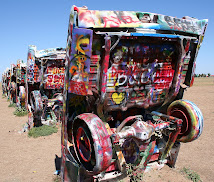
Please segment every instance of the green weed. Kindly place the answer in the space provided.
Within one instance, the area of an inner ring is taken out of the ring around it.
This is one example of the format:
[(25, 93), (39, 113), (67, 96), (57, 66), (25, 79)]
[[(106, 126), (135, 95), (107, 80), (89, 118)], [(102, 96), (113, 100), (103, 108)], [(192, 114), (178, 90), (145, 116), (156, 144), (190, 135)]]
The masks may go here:
[(54, 182), (61, 182), (61, 179), (59, 175), (55, 175), (57, 176), (54, 176), (53, 181)]
[(16, 110), (12, 113), (15, 115), (20, 117), (23, 116), (24, 116), (28, 114), (28, 112), (25, 108), (17, 107), (16, 106)]
[(11, 103), (7, 106), (10, 107), (16, 107), (16, 103)]
[(127, 164), (127, 174), (129, 177), (131, 182), (141, 182), (143, 179), (143, 173), (135, 172), (136, 168), (137, 167), (132, 164)]
[(28, 135), (30, 137), (36, 138), (42, 136), (46, 136), (50, 135), (54, 133), (57, 133), (58, 129), (54, 126), (43, 125), (39, 127), (35, 127), (29, 130)]
[(188, 168), (184, 167), (181, 171), (187, 178), (194, 182), (202, 182), (201, 178), (200, 180), (200, 175), (199, 175), (195, 172), (192, 170)]

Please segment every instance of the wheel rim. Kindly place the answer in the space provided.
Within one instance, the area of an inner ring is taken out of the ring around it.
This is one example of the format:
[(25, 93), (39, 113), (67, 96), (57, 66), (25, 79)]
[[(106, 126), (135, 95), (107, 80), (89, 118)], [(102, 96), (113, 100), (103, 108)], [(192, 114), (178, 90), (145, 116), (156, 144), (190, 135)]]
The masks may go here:
[(89, 137), (85, 131), (84, 128), (80, 127), (79, 127), (77, 131), (76, 137), (77, 147), (77, 151), (78, 149), (80, 156), (81, 154), (81, 158), (86, 162), (89, 162), (91, 158), (92, 152), (91, 145)]
[(189, 126), (188, 121), (188, 117), (185, 112), (180, 109), (176, 108), (177, 109), (172, 110), (170, 115), (174, 116), (175, 117), (183, 120), (181, 130), (179, 134), (183, 134), (188, 131)]

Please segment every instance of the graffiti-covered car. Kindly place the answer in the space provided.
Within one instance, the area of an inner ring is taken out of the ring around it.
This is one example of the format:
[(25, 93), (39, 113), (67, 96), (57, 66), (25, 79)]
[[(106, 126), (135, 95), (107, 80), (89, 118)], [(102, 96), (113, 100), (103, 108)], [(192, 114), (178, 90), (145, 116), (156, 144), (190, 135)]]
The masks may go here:
[(89, 10), (85, 7), (79, 7), (73, 6), (71, 10), (67, 39), (64, 99), (64, 115), (62, 125), (62, 155), (61, 174), (63, 181), (83, 181), (87, 178), (94, 180), (104, 181), (122, 178), (127, 175), (127, 165), (135, 166), (135, 173), (142, 173), (153, 166), (160, 168), (166, 163), (173, 167), (175, 164), (181, 142), (190, 142), (200, 137), (203, 127), (203, 117), (201, 111), (193, 102), (182, 100), (184, 88), (192, 86), (194, 79), (194, 74), (197, 54), (202, 42), (207, 25), (208, 19), (200, 20), (188, 17), (178, 18), (152, 13), (129, 11), (101, 11)]
[(25, 106), (25, 100), (26, 96), (25, 92), (26, 78), (26, 63), (22, 62), (24, 61), (20, 59), (17, 60), (16, 71), (16, 101), (17, 107), (20, 107), (24, 108)]
[(9, 94), (9, 99), (11, 104), (14, 103), (16, 103), (16, 90), (17, 92), (16, 87), (16, 80), (17, 82), (16, 78), (17, 74), (16, 76), (17, 68), (15, 64), (11, 64), (10, 73), (10, 78), (8, 86), (9, 86), (8, 92)]
[(2, 94), (6, 96), (7, 94), (7, 76), (9, 68), (8, 68), (3, 72), (2, 77)]
[(29, 112), (28, 117), (28, 124), (30, 129), (34, 126), (39, 126), (43, 124), (49, 125), (54, 123), (60, 120), (59, 116), (61, 116), (62, 110), (62, 92), (64, 85), (65, 56), (65, 48), (52, 48), (41, 50), (37, 50), (36, 46), (32, 45), (28, 47), (27, 72), (26, 97), (26, 106)]
[(10, 68), (7, 68), (5, 72), (5, 82), (4, 86), (6, 94), (9, 100), (9, 94), (10, 96), (9, 91), (10, 77), (10, 72), (11, 72)]

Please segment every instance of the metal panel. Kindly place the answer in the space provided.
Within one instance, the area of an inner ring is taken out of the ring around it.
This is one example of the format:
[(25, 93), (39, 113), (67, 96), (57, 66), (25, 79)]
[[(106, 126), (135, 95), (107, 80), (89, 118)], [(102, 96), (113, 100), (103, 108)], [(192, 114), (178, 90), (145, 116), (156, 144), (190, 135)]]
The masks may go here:
[(151, 42), (146, 42), (145, 39), (140, 39), (136, 37), (131, 42), (130, 38), (128, 41), (124, 40), (120, 41), (120, 42), (112, 52), (110, 56), (110, 64), (108, 70), (107, 84), (106, 91), (106, 103), (107, 110), (114, 110), (121, 109), (125, 110), (130, 107), (137, 106), (146, 108), (157, 104), (161, 104), (165, 99), (172, 84), (173, 79), (174, 75), (176, 62), (179, 61), (175, 58), (176, 50), (176, 44), (174, 39), (174, 43), (170, 42), (166, 43), (159, 41), (154, 42), (150, 37)]
[(91, 30), (74, 28), (72, 36), (71, 53), (69, 69), (69, 87), (68, 89), (69, 93), (74, 93), (78, 95), (87, 95), (88, 93), (89, 78), (90, 68), (91, 51), (92, 47), (92, 36), (93, 31)]
[(208, 21), (207, 19), (201, 20), (189, 17), (178, 18), (159, 14), (153, 13), (144, 12), (130, 11), (106, 11), (88, 10), (85, 8), (75, 8), (78, 9), (78, 23), (79, 27), (84, 28), (121, 28), (125, 27), (134, 28), (153, 29), (160, 30), (167, 30), (171, 31), (191, 33), (199, 35), (203, 33), (205, 28)]

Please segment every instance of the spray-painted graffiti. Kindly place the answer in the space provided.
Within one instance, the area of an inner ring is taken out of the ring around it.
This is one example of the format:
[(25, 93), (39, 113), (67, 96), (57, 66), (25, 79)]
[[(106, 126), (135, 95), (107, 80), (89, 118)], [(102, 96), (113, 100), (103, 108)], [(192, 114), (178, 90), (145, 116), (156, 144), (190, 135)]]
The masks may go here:
[(78, 9), (79, 17), (78, 15), (79, 21), (79, 26), (83, 28), (95, 27), (98, 28), (103, 28), (126, 27), (147, 28), (158, 29), (173, 30), (186, 32), (200, 34), (204, 31), (205, 26), (207, 22), (207, 20), (198, 20), (190, 17), (178, 18), (167, 16), (159, 14), (143, 12), (125, 11), (99, 11), (89, 10), (80, 8)]
[(17, 61), (16, 74), (16, 82), (22, 84), (20, 83), (25, 83), (26, 77), (26, 64), (23, 63), (23, 60), (18, 59), (20, 60)]
[[(94, 164), (92, 165), (97, 166), (92, 169), (95, 172), (99, 172), (106, 168), (110, 165), (112, 157), (112, 147), (109, 134), (108, 133), (104, 124), (100, 118), (95, 115), (91, 113), (86, 113), (78, 116), (78, 118), (85, 122), (90, 130), (91, 133), (93, 133), (92, 137), (93, 139), (93, 145), (95, 149), (96, 152), (97, 150), (97, 154), (95, 157), (95, 161), (94, 159), (90, 159), (90, 160), (94, 160)], [(74, 121), (74, 126), (77, 126), (77, 130), (78, 131), (73, 131), (77, 133), (76, 136), (77, 145), (79, 140), (78, 136), (82, 136), (77, 134), (80, 130), (78, 128), (82, 128), (82, 126), (79, 127), (79, 124)], [(77, 147), (77, 150), (79, 150), (79, 147)]]
[(30, 82), (34, 82), (34, 72), (35, 56), (35, 47), (33, 47), (29, 46), (28, 51), (27, 66), (27, 81)]
[(101, 13), (97, 11), (91, 11), (85, 10), (87, 11), (81, 11), (80, 16), (79, 14), (79, 19), (81, 23), (86, 23), (90, 25), (98, 25), (102, 24), (105, 27), (119, 27), (125, 25), (123, 26), (128, 26), (132, 24), (140, 24), (140, 22), (138, 18), (136, 17), (134, 13), (126, 12), (108, 11), (104, 11)]
[(51, 55), (56, 54), (56, 48), (48, 48), (50, 49), (38, 50), (36, 53), (36, 57), (42, 57)]
[(108, 97), (109, 101), (109, 105), (123, 105), (129, 102), (137, 102), (138, 104), (153, 103), (159, 102), (163, 100), (168, 90), (172, 83), (174, 72), (172, 60), (174, 53), (174, 46), (170, 45), (145, 44), (137, 43), (133, 45), (128, 44), (124, 42), (120, 44), (115, 49), (111, 55), (111, 65), (108, 70), (107, 89)]
[(91, 47), (91, 45), (92, 34), (91, 30), (78, 29), (78, 31), (74, 31), (77, 29), (74, 29), (73, 34), (73, 38), (72, 45), (71, 50), (72, 48), (72, 55), (70, 67), (69, 71), (70, 75), (70, 82), (69, 91), (70, 93), (74, 93), (80, 95), (86, 95), (88, 91), (89, 74), (90, 68)]
[(19, 86), (19, 98), (20, 106), (23, 107), (25, 106), (25, 96), (26, 98), (25, 90), (24, 86)]
[(56, 67), (48, 67), (46, 71), (46, 75), (47, 79), (46, 77), (45, 88), (48, 89), (62, 89), (64, 85), (64, 72), (65, 68), (64, 67), (60, 68)]
[(125, 24), (138, 23), (139, 23), (139, 20), (135, 21), (136, 20), (132, 20), (134, 19), (130, 16), (125, 16), (121, 15), (121, 17), (119, 14), (119, 17), (109, 16), (111, 17), (103, 17), (104, 23), (104, 27), (109, 27), (107, 26), (113, 27), (117, 27), (123, 23)]
[(179, 31), (184, 30), (182, 31), (198, 32), (201, 30), (201, 23), (199, 23), (195, 21), (191, 21), (187, 19), (181, 19), (168, 16), (163, 16), (165, 21), (171, 29), (177, 30)]
[[(204, 26), (205, 19), (201, 21), (191, 18), (179, 19), (157, 14), (137, 12), (101, 11), (90, 11), (85, 7), (79, 8), (74, 6), (71, 11), (67, 47), (67, 62), (65, 74), (64, 109), (62, 128), (62, 161), (61, 174), (64, 181), (81, 181), (81, 177), (86, 175), (81, 175), (82, 168), (76, 169), (80, 172), (75, 173), (71, 166), (78, 166), (79, 162), (72, 163), (77, 159), (94, 180), (109, 181), (116, 180), (126, 173), (127, 163), (135, 164), (136, 168), (133, 173), (134, 176), (148, 169), (147, 163), (158, 162), (155, 166), (160, 169), (166, 163), (174, 166), (179, 148), (178, 136), (182, 135), (181, 130), (190, 131), (189, 127), (197, 132), (189, 137), (187, 142), (199, 136), (201, 125), (196, 125), (203, 122), (197, 120), (189, 125), (186, 117), (179, 119), (182, 114), (191, 116), (190, 122), (196, 114), (190, 113), (185, 104), (183, 109), (175, 99), (179, 97), (178, 92), (183, 91), (181, 87), (182, 74), (190, 76), (190, 70), (198, 50), (197, 40)], [(170, 110), (166, 108), (171, 102), (171, 112), (167, 115), (152, 111), (159, 109), (166, 113)], [(122, 28), (118, 31), (115, 27), (124, 27), (126, 31)], [(189, 46), (189, 41), (193, 45), (191, 50)], [(161, 30), (157, 33), (154, 29)], [(190, 51), (190, 59), (187, 58)], [(112, 155), (112, 148), (115, 154)]]
[(89, 82), (89, 86), (93, 86), (91, 85), (95, 86), (97, 85), (99, 76), (98, 75), (100, 71), (100, 66), (99, 62), (100, 60), (100, 56), (98, 55), (92, 55), (91, 58), (90, 69)]
[(30, 82), (40, 82), (40, 71), (38, 65), (35, 64), (35, 58), (32, 53), (29, 52), (28, 55), (28, 60), (27, 65), (28, 63), (27, 70), (27, 81)]
[(103, 65), (102, 70), (102, 85), (101, 89), (102, 93), (102, 98), (104, 98), (106, 91), (107, 80), (107, 76), (109, 61), (109, 57), (110, 51), (111, 41), (109, 37), (106, 37), (105, 40), (105, 56)]
[(25, 83), (26, 76), (25, 71), (26, 73), (26, 68), (20, 68), (22, 69), (17, 69), (17, 83)]

